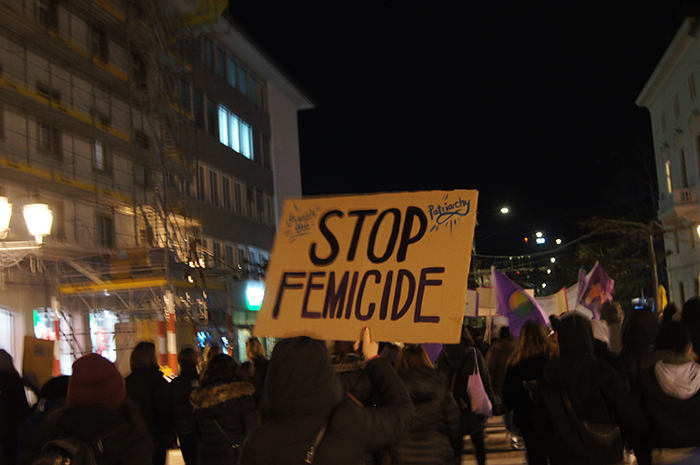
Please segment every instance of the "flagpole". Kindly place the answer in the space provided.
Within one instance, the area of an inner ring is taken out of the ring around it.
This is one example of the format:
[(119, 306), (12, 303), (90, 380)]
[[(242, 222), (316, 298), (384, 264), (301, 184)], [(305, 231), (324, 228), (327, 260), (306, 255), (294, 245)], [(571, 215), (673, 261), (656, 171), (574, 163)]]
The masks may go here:
[(655, 253), (653, 242), (653, 234), (648, 235), (649, 256), (650, 254), (651, 265), (654, 282), (654, 291), (655, 307), (657, 312), (663, 310), (658, 308), (659, 303), (659, 284)]

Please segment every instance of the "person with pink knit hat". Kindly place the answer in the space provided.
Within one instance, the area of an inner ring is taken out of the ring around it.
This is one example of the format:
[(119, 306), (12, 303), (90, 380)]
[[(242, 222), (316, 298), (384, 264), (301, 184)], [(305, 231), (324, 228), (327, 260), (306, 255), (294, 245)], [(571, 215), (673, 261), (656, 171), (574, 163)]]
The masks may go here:
[(56, 412), (46, 423), (27, 438), (21, 452), (21, 464), (32, 464), (41, 454), (42, 448), (47, 442), (62, 438), (75, 438), (91, 446), (100, 463), (119, 465), (123, 464), (146, 465), (152, 463), (151, 451), (152, 447), (151, 441), (136, 411), (126, 399), (126, 390), (123, 377), (114, 364), (99, 354), (91, 353), (79, 358), (73, 365), (73, 373), (69, 381), (67, 399), (67, 407)]

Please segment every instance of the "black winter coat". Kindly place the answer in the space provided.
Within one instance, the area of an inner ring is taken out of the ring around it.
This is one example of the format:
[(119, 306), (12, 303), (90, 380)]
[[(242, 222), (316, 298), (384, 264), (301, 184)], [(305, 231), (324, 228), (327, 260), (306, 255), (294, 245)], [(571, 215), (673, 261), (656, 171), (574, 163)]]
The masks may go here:
[(173, 401), (176, 430), (178, 435), (192, 434), (196, 432), (194, 416), (194, 408), (189, 400), (192, 393), (198, 386), (198, 375), (195, 369), (190, 372), (183, 372), (177, 377), (171, 381), (170, 386), (171, 396)]
[(476, 372), (475, 350), (478, 361), (480, 375), (486, 392), (493, 406), (496, 406), (496, 398), (491, 383), (489, 372), (484, 359), (478, 349), (469, 346), (465, 344), (455, 344), (451, 345), (445, 345), (437, 361), (437, 369), (447, 375), (448, 388), (451, 389), (461, 411), (461, 435), (472, 434), (484, 428), (488, 417), (472, 413), (466, 389), (469, 376)]
[(269, 362), (265, 357), (261, 357), (251, 362), (247, 361), (242, 364), (242, 369), (248, 374), (249, 382), (255, 387), (255, 392), (253, 396), (256, 406), (259, 406), (261, 396), (264, 386)]
[(366, 407), (372, 407), (376, 402), (376, 396), (373, 390), (369, 376), (364, 370), (364, 360), (360, 359), (352, 362), (332, 364), (333, 370), (339, 378), (345, 389), (349, 393), (353, 396)]
[(233, 383), (213, 385), (198, 389), (192, 393), (191, 401), (195, 409), (195, 418), (201, 443), (199, 457), (199, 463), (209, 465), (237, 463), (239, 450), (246, 437), (259, 423), (258, 413), (253, 398), (254, 388), (252, 384), (245, 382), (233, 382)]
[(14, 465), (18, 438), (18, 433), (23, 421), (30, 415), (30, 408), (27, 402), (22, 379), (12, 366), (5, 370), (0, 370), (0, 465)]
[(538, 382), (543, 393), (551, 428), (549, 432), (542, 437), (551, 437), (550, 465), (573, 464), (600, 465), (617, 463), (623, 460), (623, 442), (619, 440), (609, 447), (595, 447), (585, 444), (564, 406), (562, 391), (566, 391), (577, 417), (581, 420), (607, 424), (617, 424), (619, 420), (620, 396), (619, 382), (616, 371), (606, 362), (595, 358), (593, 354), (593, 338), (590, 321), (585, 317), (573, 312), (561, 319), (557, 330), (561, 356), (547, 361), (542, 377)]
[(523, 383), (527, 381), (536, 380), (541, 377), (548, 358), (545, 354), (539, 354), (522, 359), (515, 365), (508, 367), (503, 387), (503, 403), (509, 408), (514, 410), (513, 416), (515, 424), (521, 431), (526, 430), (534, 433), (536, 429), (535, 418), (535, 414), (530, 396)]
[(460, 413), (458, 405), (447, 388), (447, 381), (444, 374), (428, 368), (399, 371), (399, 375), (409, 391), (416, 413), (410, 425), (410, 429), (391, 450), (392, 464), (401, 465), (454, 465), (457, 460), (453, 447), (454, 442), (460, 440)]
[(125, 379), (125, 383), (128, 397), (140, 413), (152, 438), (155, 451), (169, 448), (174, 441), (175, 430), (174, 413), (174, 408), (168, 383), (164, 378), (162, 372), (157, 369), (145, 369), (137, 368)]
[(323, 426), (328, 425), (317, 452), (313, 465), (357, 465), (363, 462), (366, 454), (386, 448), (397, 441), (407, 428), (413, 414), (413, 407), (408, 392), (391, 365), (385, 360), (377, 358), (367, 362), (365, 369), (379, 396), (379, 408), (362, 408), (347, 398), (343, 387), (331, 367), (325, 342), (305, 337), (296, 337), (278, 341), (272, 355), (261, 403), (261, 427), (255, 430), (243, 446), (239, 464), (244, 465), (270, 465), (302, 463)]
[(81, 440), (89, 444), (93, 444), (100, 438), (104, 451), (98, 459), (98, 463), (105, 465), (152, 465), (152, 449), (147, 433), (137, 425), (135, 418), (136, 414), (128, 404), (124, 404), (117, 411), (112, 411), (94, 407), (67, 407), (56, 412), (48, 418), (44, 424), (27, 437), (22, 450), (21, 465), (31, 465), (39, 456), (43, 445), (50, 440), (71, 437)]

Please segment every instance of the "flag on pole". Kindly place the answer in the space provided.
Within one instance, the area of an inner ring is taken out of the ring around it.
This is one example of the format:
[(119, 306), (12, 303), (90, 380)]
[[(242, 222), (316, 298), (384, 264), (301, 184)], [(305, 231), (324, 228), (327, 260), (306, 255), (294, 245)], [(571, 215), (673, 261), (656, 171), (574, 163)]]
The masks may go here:
[(492, 278), (495, 290), (496, 305), (497, 313), (508, 318), (511, 335), (515, 338), (518, 337), (523, 324), (529, 320), (534, 320), (539, 321), (546, 326), (548, 323), (548, 318), (542, 308), (537, 301), (526, 293), (521, 287), (499, 271), (492, 267)]
[(598, 261), (586, 276), (577, 301), (577, 307), (580, 306), (592, 312), (594, 319), (600, 319), (600, 310), (603, 303), (608, 301), (613, 300), (614, 280), (609, 277), (605, 272)]

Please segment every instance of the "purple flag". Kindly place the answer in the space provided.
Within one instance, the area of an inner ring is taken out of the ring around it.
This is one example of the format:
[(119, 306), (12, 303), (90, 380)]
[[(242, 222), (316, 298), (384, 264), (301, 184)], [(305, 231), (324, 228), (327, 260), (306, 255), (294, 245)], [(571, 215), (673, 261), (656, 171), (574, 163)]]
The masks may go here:
[(544, 311), (534, 298), (529, 296), (521, 287), (499, 271), (492, 267), (492, 273), (496, 303), (497, 313), (508, 318), (511, 336), (517, 338), (524, 323), (529, 320), (536, 320), (548, 326), (548, 319)]
[(607, 275), (600, 264), (597, 261), (593, 268), (586, 276), (584, 285), (581, 290), (577, 301), (578, 305), (582, 306), (592, 312), (594, 319), (600, 319), (600, 310), (603, 303), (608, 301), (613, 300), (612, 294), (614, 289), (614, 280)]

